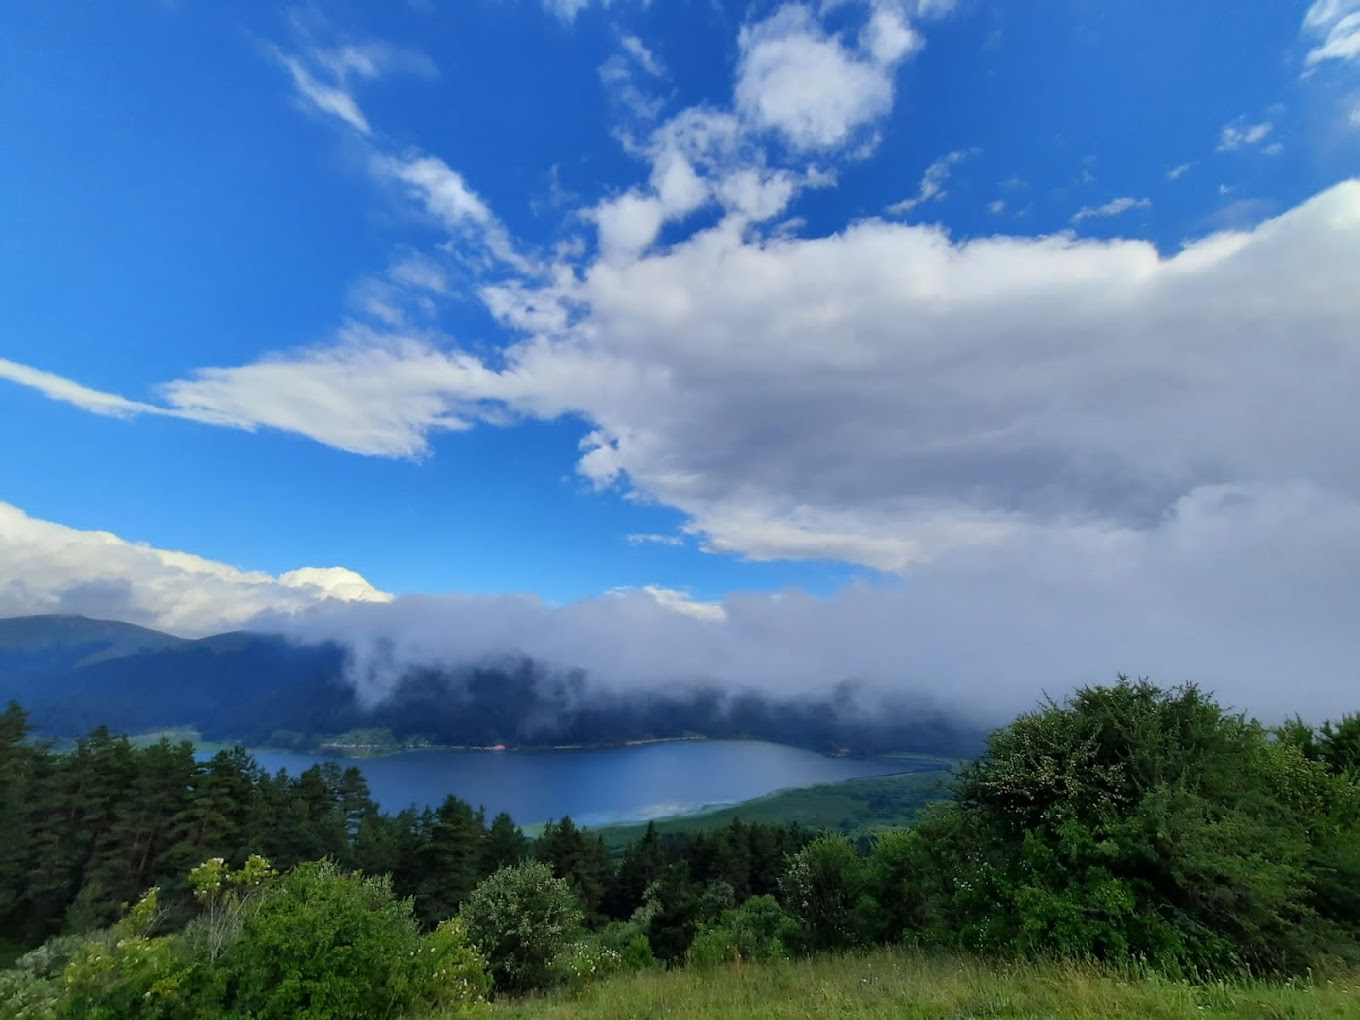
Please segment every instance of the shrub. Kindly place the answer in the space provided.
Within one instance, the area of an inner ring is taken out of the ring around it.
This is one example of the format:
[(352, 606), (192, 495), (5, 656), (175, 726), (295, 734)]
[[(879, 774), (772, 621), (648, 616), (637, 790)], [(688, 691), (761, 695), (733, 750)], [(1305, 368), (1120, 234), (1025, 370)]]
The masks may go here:
[(261, 1020), (326, 1020), (349, 1017), (400, 1015), (425, 1006), (440, 980), (438, 964), (416, 969), (419, 955), (448, 956), (450, 935), (443, 935), (433, 943), (421, 939), (409, 900), (396, 900), (388, 877), (375, 878), (342, 871), (331, 861), (302, 864), (262, 890), (243, 918), (238, 935), (222, 950), (221, 967), (227, 978), (233, 1011)]
[(520, 991), (549, 985), (554, 977), (550, 963), (569, 945), (583, 918), (580, 904), (565, 880), (554, 878), (550, 867), (539, 861), (526, 861), (498, 870), (476, 887), (459, 912), (474, 942), (486, 958), (497, 988)]
[(826, 834), (814, 840), (801, 850), (790, 856), (787, 869), (781, 881), (782, 901), (801, 923), (807, 946), (812, 949), (845, 948), (868, 940), (866, 912), (872, 907), (865, 896), (867, 890), (865, 864), (854, 846), (841, 834)]
[(464, 920), (454, 918), (443, 922), (425, 938), (409, 960), (409, 976), (414, 1000), (443, 1016), (485, 1001), (491, 989), (492, 981), (484, 958), (472, 943)]
[(752, 897), (739, 907), (726, 911), (718, 923), (704, 927), (694, 939), (687, 954), (687, 963), (700, 967), (739, 962), (766, 962), (789, 957), (788, 944), (797, 938), (797, 922), (770, 895)]
[(969, 839), (954, 852), (932, 846), (934, 906), (960, 942), (970, 948), (1142, 960), (1174, 972), (1222, 973), (1244, 967), (1264, 971), (1300, 971), (1349, 943), (1357, 921), (1349, 900), (1321, 896), (1330, 875), (1355, 875), (1357, 837), (1353, 783), (1307, 757), (1308, 743), (1295, 727), (1270, 734), (1258, 724), (1225, 711), (1193, 685), (1166, 690), (1122, 678), (1116, 686), (1083, 688), (1062, 704), (1050, 702), (990, 736), (984, 758), (962, 769), (951, 824)]
[(554, 957), (550, 966), (556, 982), (578, 989), (590, 983), (627, 969), (623, 956), (617, 951), (606, 946), (599, 939), (584, 939), (570, 944)]
[(122, 1020), (133, 1017), (149, 1020), (179, 1020), (204, 1015), (195, 1000), (201, 998), (197, 970), (180, 937), (150, 937), (160, 917), (158, 890), (153, 888), (119, 921), (109, 929), (87, 936), (71, 955), (54, 983), (59, 990), (49, 1015), (60, 1020)]
[(620, 956), (625, 971), (636, 971), (658, 966), (659, 962), (655, 957), (645, 930), (651, 918), (645, 914), (625, 922), (619, 921), (608, 924), (597, 934), (601, 945), (612, 950)]

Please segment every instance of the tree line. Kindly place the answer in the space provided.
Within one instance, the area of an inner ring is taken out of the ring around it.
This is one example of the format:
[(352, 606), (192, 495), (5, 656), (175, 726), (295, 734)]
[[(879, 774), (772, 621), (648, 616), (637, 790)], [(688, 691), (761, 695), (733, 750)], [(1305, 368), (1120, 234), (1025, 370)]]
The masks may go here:
[(738, 899), (775, 892), (787, 855), (799, 849), (812, 835), (796, 826), (751, 825), (738, 821), (718, 832), (658, 835), (652, 827), (616, 861), (600, 837), (576, 826), (568, 816), (547, 824), (533, 841), (504, 813), (491, 818), (453, 795), (435, 808), (384, 813), (375, 805), (361, 771), (327, 761), (295, 775), (268, 773), (243, 748), (224, 750), (201, 762), (188, 742), (137, 745), (100, 727), (63, 752), (31, 739), (23, 709), (12, 703), (0, 718), (0, 939), (27, 948), (51, 936), (84, 932), (108, 926), (149, 887), (160, 888), (160, 906), (174, 916), (194, 909), (187, 873), (204, 860), (219, 857), (236, 867), (256, 853), (283, 872), (302, 862), (328, 858), (344, 870), (390, 876), (396, 896), (413, 898), (416, 918), (428, 928), (454, 915), (478, 883), (505, 865), (533, 857), (570, 885), (592, 924), (631, 917), (654, 882), (666, 887), (669, 933), (659, 921), (654, 940), (670, 956), (681, 956), (693, 926), (693, 891), (719, 881)]

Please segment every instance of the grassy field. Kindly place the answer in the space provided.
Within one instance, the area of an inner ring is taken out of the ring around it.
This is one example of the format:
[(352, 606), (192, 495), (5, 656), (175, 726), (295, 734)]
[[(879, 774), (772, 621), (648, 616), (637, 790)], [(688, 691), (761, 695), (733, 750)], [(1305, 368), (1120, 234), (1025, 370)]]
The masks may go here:
[[(738, 817), (744, 822), (783, 824), (794, 822), (813, 829), (825, 828), (855, 833), (906, 824), (924, 804), (945, 795), (942, 785), (950, 773), (946, 768), (844, 781), (786, 790), (705, 813), (657, 819), (655, 823), (660, 833), (690, 832), (725, 827)], [(645, 830), (646, 822), (595, 828), (611, 848), (623, 847), (639, 839)]]
[(967, 1020), (971, 1018), (1009, 1018), (1013, 1020), (1203, 1020), (1360, 1018), (1360, 973), (1340, 974), (1289, 985), (1248, 982), (1233, 984), (1191, 985), (1158, 977), (1130, 978), (1078, 964), (1006, 964), (906, 950), (885, 950), (862, 956), (824, 957), (804, 962), (710, 970), (685, 969), (669, 972), (645, 972), (604, 981), (580, 991), (494, 1004), (492, 1015), (511, 1020), (631, 1020), (635, 1018), (862, 1018), (872, 1020)]

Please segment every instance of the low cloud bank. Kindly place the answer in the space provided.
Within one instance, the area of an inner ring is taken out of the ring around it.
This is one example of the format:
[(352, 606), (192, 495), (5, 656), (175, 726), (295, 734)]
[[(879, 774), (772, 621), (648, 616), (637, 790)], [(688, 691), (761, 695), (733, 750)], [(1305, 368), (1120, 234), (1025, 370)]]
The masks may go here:
[(720, 616), (685, 613), (645, 590), (616, 593), (555, 607), (529, 596), (406, 596), (386, 605), (328, 603), (286, 619), (262, 617), (256, 623), (306, 640), (335, 639), (350, 649), (349, 676), (365, 701), (382, 701), (408, 670), (433, 665), (454, 666), (516, 653), (556, 667), (582, 669), (595, 690), (630, 692), (709, 684), (791, 698), (822, 697), (848, 681), (868, 706), (885, 697), (932, 708), (984, 725), (1002, 722), (1047, 692), (1057, 696), (1083, 683), (1108, 681), (1120, 670), (1169, 684), (1192, 680), (1215, 690), (1226, 703), (1273, 720), (1297, 712), (1318, 719), (1360, 709), (1353, 617), (1360, 593), (1360, 507), (1306, 486), (1264, 487), (1225, 486), (1196, 489), (1154, 528), (1137, 531), (1077, 526), (1033, 528), (1002, 542), (937, 558), (900, 583), (851, 585), (823, 598), (800, 591), (728, 595)]

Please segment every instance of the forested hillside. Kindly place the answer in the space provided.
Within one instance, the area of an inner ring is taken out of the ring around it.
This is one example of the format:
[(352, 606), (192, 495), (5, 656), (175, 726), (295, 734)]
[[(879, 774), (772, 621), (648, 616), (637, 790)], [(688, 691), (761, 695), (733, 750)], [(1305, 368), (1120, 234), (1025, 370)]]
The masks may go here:
[(821, 697), (781, 699), (753, 692), (680, 685), (664, 691), (601, 691), (580, 671), (558, 670), (518, 656), (458, 667), (432, 666), (405, 670), (389, 696), (371, 705), (361, 700), (346, 673), (346, 651), (337, 644), (299, 644), (271, 634), (235, 633), (188, 641), (129, 625), (71, 617), (42, 616), (0, 620), (0, 697), (24, 703), (38, 732), (70, 738), (99, 726), (133, 734), (189, 725), (210, 741), (258, 746), (314, 747), (337, 735), (364, 728), (389, 730), (396, 737), (452, 746), (602, 744), (697, 733), (712, 737), (753, 737), (822, 750), (847, 749), (862, 753), (908, 750), (946, 754), (974, 754), (981, 738), (972, 726), (920, 705), (893, 704), (846, 684)]
[[(959, 770), (951, 800), (930, 807), (915, 824), (862, 840), (736, 820), (712, 832), (661, 835), (651, 826), (614, 861), (600, 838), (562, 819), (529, 842), (507, 817), (487, 820), (453, 797), (437, 810), (383, 816), (372, 807), (357, 771), (318, 767), (297, 778), (263, 776), (240, 751), (197, 764), (186, 744), (139, 748), (100, 732), (60, 756), (26, 741), (23, 712), (9, 709), (0, 740), (0, 920), (21, 949), (48, 940), (0, 978), (12, 1014), (27, 1017), (331, 1017), (453, 1015), (492, 997), (514, 1015), (631, 1015), (662, 994), (694, 995), (676, 1015), (722, 1015), (689, 983), (619, 975), (656, 969), (772, 965), (764, 1003), (824, 1004), (848, 1015), (960, 1015), (914, 1007), (901, 980), (871, 971), (876, 962), (929, 975), (939, 957), (891, 954), (817, 963), (818, 956), (907, 943), (997, 978), (996, 1002), (1043, 1004), (1054, 980), (1082, 989), (1086, 1004), (1068, 995), (1058, 1016), (1163, 1015), (1291, 1015), (1294, 1008), (1340, 1009), (1360, 962), (1360, 715), (1315, 728), (1298, 721), (1272, 729), (1222, 709), (1202, 691), (1123, 681), (1042, 706), (989, 737), (985, 756)], [(1009, 968), (967, 962), (972, 956), (1083, 961), (1077, 969)], [(1278, 992), (1258, 982), (1334, 975), (1342, 991)], [(558, 999), (515, 1004), (517, 995), (555, 988)], [(971, 1009), (976, 982), (948, 992)], [(863, 968), (854, 1008), (846, 968)], [(735, 997), (760, 987), (723, 980)]]

